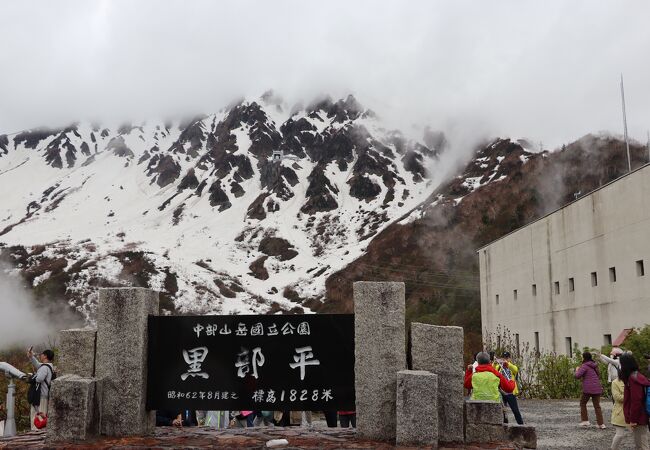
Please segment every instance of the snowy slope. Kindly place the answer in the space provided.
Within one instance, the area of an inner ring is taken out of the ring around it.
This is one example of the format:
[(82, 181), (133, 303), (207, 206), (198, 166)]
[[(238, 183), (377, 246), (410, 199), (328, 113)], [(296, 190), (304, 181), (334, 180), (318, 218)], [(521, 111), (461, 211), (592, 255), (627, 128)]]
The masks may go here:
[(183, 312), (216, 313), (274, 312), (282, 310), (306, 310), (323, 299), (326, 278), (363, 254), (370, 238), (425, 200), (433, 192), (427, 176), (443, 148), (408, 139), (382, 122), (351, 97), (334, 102), (325, 98), (305, 108), (290, 107), (267, 93), (260, 99), (246, 99), (217, 113), (178, 123), (150, 123), (106, 128), (82, 122), (61, 130), (32, 130), (0, 138), (0, 243), (38, 293), (64, 295), (76, 308), (92, 318), (97, 286), (142, 285), (161, 290), (169, 301), (165, 307)]

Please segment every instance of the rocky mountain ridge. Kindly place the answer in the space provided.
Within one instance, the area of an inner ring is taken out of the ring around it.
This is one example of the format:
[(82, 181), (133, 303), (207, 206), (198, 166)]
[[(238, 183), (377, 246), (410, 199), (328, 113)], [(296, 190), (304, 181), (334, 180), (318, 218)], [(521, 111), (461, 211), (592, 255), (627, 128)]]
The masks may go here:
[(241, 100), (214, 114), (196, 117), (182, 123), (127, 124), (113, 128), (83, 122), (60, 129), (40, 129), (0, 136), (0, 187), (7, 194), (0, 206), (0, 235), (5, 257), (15, 264), (38, 294), (66, 297), (73, 306), (91, 318), (96, 287), (129, 284), (148, 286), (163, 291), (166, 309), (180, 313), (230, 313), (309, 310), (323, 302), (325, 277), (362, 254), (368, 241), (387, 224), (424, 200), (431, 190), (429, 172), (445, 148), (444, 135), (426, 130), (418, 141), (388, 127), (352, 96), (336, 101), (324, 97), (305, 108), (286, 106), (271, 94), (258, 99)]

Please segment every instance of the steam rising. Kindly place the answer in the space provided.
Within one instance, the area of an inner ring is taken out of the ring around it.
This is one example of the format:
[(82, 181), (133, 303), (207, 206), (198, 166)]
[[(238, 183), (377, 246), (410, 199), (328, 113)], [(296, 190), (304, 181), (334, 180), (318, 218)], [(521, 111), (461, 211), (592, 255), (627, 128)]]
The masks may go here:
[(480, 123), (494, 136), (527, 137), (550, 148), (595, 131), (622, 132), (618, 79), (621, 72), (625, 75), (630, 135), (644, 142), (650, 114), (650, 61), (646, 56), (650, 43), (650, 1), (611, 2), (593, 0), (532, 2), (506, 0), (497, 2), (379, 1), (362, 0), (353, 2), (253, 1), (222, 2), (192, 1), (71, 0), (54, 2), (0, 2), (0, 55), (4, 64), (0, 76), (0, 134), (43, 125), (62, 125), (74, 120), (135, 120), (216, 111), (238, 95), (257, 96), (271, 87), (291, 103), (325, 93), (338, 97), (353, 92), (362, 104), (375, 110), (397, 128), (405, 129), (415, 122), (447, 132), (449, 127), (460, 126), (465, 133), (474, 133), (473, 124)]
[(0, 350), (4, 350), (18, 346), (28, 347), (33, 345), (36, 351), (41, 351), (56, 341), (57, 331), (81, 325), (78, 317), (77, 317), (59, 301), (48, 299), (37, 305), (31, 293), (21, 284), (20, 279), (13, 275), (9, 275), (8, 271), (0, 265)]

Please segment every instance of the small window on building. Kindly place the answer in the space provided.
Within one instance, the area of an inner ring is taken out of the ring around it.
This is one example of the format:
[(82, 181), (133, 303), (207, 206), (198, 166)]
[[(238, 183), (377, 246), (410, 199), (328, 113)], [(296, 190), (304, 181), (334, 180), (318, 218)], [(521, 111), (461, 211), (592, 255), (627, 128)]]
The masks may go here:
[(605, 346), (611, 346), (612, 344), (612, 338), (611, 334), (604, 334), (604, 341), (603, 341)]
[(565, 338), (566, 348), (566, 352), (567, 356), (571, 357), (572, 355), (572, 339), (571, 337), (567, 337)]
[(539, 336), (539, 332), (534, 332), (534, 338), (535, 346), (534, 351), (537, 353), (541, 352), (540, 351), (540, 345)]
[(575, 290), (574, 279), (575, 278), (569, 278), (569, 292), (573, 292)]
[(514, 290), (513, 291), (513, 297), (516, 302), (517, 299), (517, 294), (518, 294), (516, 289)]
[(640, 260), (636, 261), (636, 266), (637, 276), (639, 276), (640, 277), (645, 275), (644, 266), (644, 264), (643, 260)]
[(520, 354), (520, 346), (519, 333), (515, 334), (516, 352), (517, 358)]
[(537, 296), (537, 288), (536, 284), (533, 284), (532, 287), (532, 294), (533, 296)]
[(598, 285), (597, 273), (596, 272), (592, 272), (591, 275), (591, 283), (592, 287), (594, 287)]
[(556, 294), (560, 294), (560, 285), (559, 281), (555, 281), (557, 282), (554, 282), (554, 293)]
[(610, 267), (609, 270), (609, 278), (612, 283), (617, 281), (616, 278), (616, 268), (614, 267)]
[(498, 306), (499, 302), (499, 295), (497, 294), (495, 298), (496, 298), (496, 303)]

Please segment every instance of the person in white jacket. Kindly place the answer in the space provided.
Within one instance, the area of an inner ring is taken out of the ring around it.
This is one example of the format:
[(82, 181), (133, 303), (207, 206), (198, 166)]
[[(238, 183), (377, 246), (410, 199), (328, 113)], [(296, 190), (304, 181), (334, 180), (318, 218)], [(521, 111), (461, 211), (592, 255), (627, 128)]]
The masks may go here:
[(30, 410), (30, 421), (32, 430), (38, 430), (34, 424), (34, 418), (37, 413), (41, 412), (47, 415), (48, 411), (49, 392), (53, 376), (54, 370), (52, 363), (54, 359), (54, 352), (48, 349), (39, 354), (37, 359), (31, 347), (26, 353), (35, 371), (35, 380), (39, 387), (40, 393), (40, 404), (37, 406), (31, 405)]
[(610, 353), (610, 357), (600, 354), (599, 357), (600, 360), (608, 365), (607, 369), (608, 371), (608, 381), (611, 385), (611, 383), (618, 378), (618, 371), (620, 370), (621, 366), (620, 362), (618, 358), (623, 352), (619, 347), (613, 347)]

